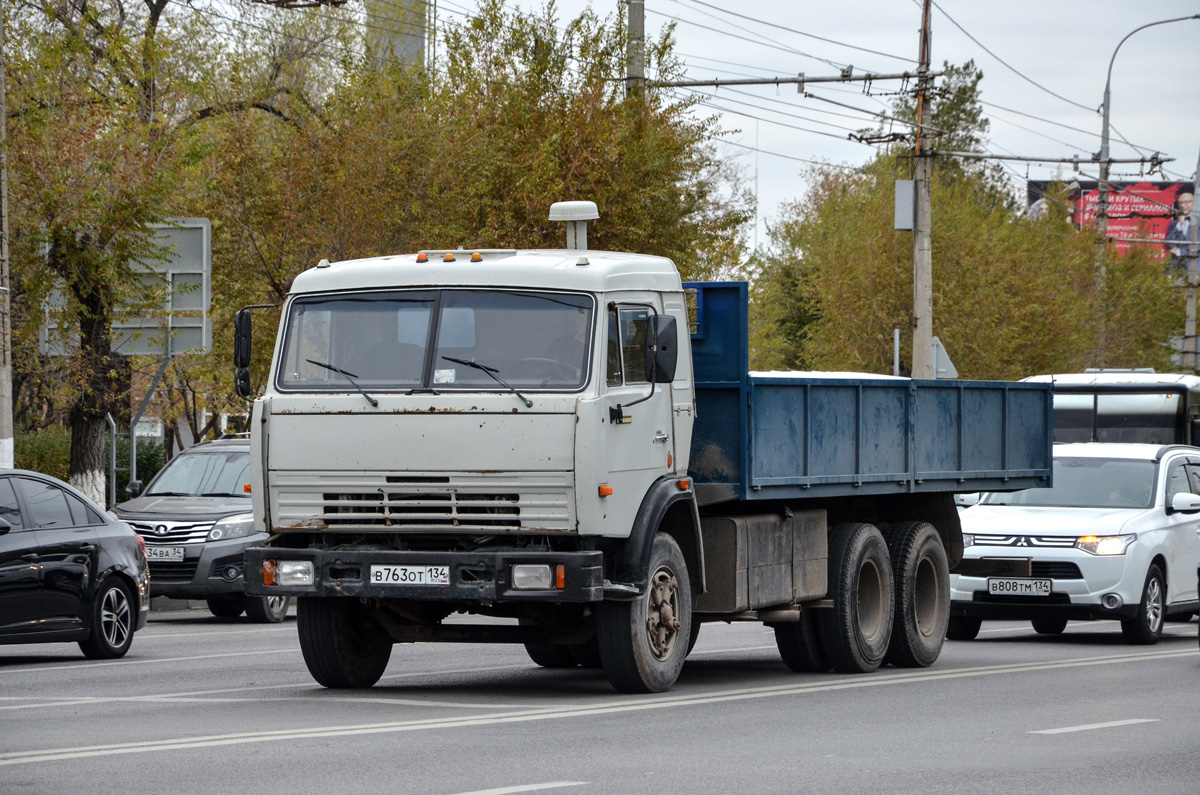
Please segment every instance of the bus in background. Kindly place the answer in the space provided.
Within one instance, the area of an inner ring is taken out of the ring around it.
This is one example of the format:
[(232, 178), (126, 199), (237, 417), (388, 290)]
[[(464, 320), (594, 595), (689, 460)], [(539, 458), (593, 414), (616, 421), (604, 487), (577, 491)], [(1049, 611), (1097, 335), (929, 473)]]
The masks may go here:
[(1053, 408), (1054, 442), (1129, 442), (1200, 445), (1200, 376), (1180, 374), (1160, 374), (1150, 370), (1089, 369), (1083, 373), (1033, 376), (1022, 380), (1030, 382), (1052, 382), (1054, 386)]

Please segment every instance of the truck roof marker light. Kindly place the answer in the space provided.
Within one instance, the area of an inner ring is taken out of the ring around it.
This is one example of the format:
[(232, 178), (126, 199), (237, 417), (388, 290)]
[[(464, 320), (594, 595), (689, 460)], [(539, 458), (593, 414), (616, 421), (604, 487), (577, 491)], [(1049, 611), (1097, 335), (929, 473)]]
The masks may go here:
[(612, 496), (613, 492), (613, 488), (608, 485), (601, 485), (598, 489), (598, 493), (600, 497), (605, 497)]
[(249, 494), (251, 493), (251, 485), (249, 484), (244, 484), (244, 493)]
[(316, 268), (330, 268), (330, 263), (327, 259), (323, 258), (317, 263)]
[(580, 257), (575, 264), (578, 266), (586, 266), (590, 264), (590, 263), (587, 257)]
[(555, 588), (559, 590), (565, 590), (565, 564), (557, 564), (555, 568)]
[(483, 258), (482, 253), (477, 251), (472, 253), (470, 260), (472, 262), (481, 262)]
[(416, 254), (416, 263), (428, 263), (428, 256), (423, 252)]
[(448, 251), (444, 256), (443, 261), (446, 262), (455, 262), (456, 260), (454, 254)]
[(276, 563), (274, 560), (264, 560), (262, 566), (262, 572), (263, 584), (268, 586), (275, 585)]
[(684, 478), (685, 479), (680, 479), (677, 483), (679, 489), (685, 491), (689, 489), (691, 484), (690, 479)]

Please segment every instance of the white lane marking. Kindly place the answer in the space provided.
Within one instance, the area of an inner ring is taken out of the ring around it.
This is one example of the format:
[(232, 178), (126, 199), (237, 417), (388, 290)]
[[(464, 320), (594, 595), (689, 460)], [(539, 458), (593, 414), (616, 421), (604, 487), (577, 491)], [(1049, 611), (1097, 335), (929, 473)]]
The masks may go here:
[(563, 782), (550, 782), (538, 784), (521, 785), (459, 793), (457, 795), (509, 795), (513, 793), (519, 793), (584, 785), (590, 782), (565, 781)]
[(831, 681), (827, 679), (798, 684), (736, 689), (709, 693), (669, 695), (645, 698), (620, 698), (572, 707), (556, 707), (492, 713), (473, 717), (437, 718), (376, 723), (251, 732), (79, 747), (0, 753), (0, 766), (105, 756), (226, 746), (256, 743), (484, 726), (584, 717), (756, 699), (910, 684), (919, 684), (950, 679), (969, 678), (1054, 669), (1075, 668), (1131, 662), (1159, 661), (1170, 658), (1200, 655), (1200, 650), (1186, 650), (1128, 654), (1045, 663), (1001, 665), (941, 672), (928, 670), (889, 675), (850, 675)]
[(135, 634), (135, 640), (145, 642), (168, 639), (202, 637), (215, 635), (258, 634), (277, 632), (287, 632), (295, 634), (297, 629), (293, 626), (283, 626), (281, 627), (261, 627), (249, 629), (227, 629), (198, 632), (148, 632), (144, 629)]
[(110, 666), (124, 666), (182, 662), (244, 656), (267, 655), (272, 655), (284, 653), (299, 653), (298, 647), (281, 649), (214, 654), (165, 658), (139, 659), (130, 660), (124, 659), (105, 661), (94, 661), (90, 660), (38, 668), (15, 667), (11, 668), (0, 668), (0, 674), (10, 673), (45, 672), (83, 668), (91, 669)]
[(1033, 734), (1041, 734), (1050, 735), (1093, 730), (1155, 722), (1162, 720), (1160, 719), (1128, 719), (1124, 720), (1051, 729), (1031, 731), (1026, 733)]

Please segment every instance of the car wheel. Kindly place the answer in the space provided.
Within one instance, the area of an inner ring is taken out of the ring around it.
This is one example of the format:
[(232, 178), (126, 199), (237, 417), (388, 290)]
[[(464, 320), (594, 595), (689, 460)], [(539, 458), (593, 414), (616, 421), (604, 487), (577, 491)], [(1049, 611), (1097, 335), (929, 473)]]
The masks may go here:
[(946, 637), (948, 640), (963, 641), (975, 640), (980, 630), (983, 619), (967, 616), (951, 616), (948, 621)]
[(267, 596), (263, 597), (245, 597), (244, 604), (246, 615), (252, 623), (279, 623), (285, 620), (291, 600), (289, 596)]
[(1041, 619), (1033, 619), (1031, 623), (1034, 630), (1037, 634), (1048, 635), (1059, 635), (1065, 630), (1067, 623), (1067, 619), (1051, 618), (1043, 618)]
[(209, 610), (215, 617), (224, 618), (237, 618), (242, 614), (245, 608), (243, 600), (236, 598), (210, 598), (205, 601)]
[(128, 588), (122, 581), (113, 576), (102, 582), (91, 607), (91, 627), (89, 637), (78, 644), (88, 659), (115, 659), (124, 656), (131, 645), (135, 628), (136, 610)]
[(1153, 645), (1159, 641), (1163, 628), (1165, 609), (1165, 579), (1157, 565), (1150, 565), (1136, 615), (1132, 618), (1121, 622), (1122, 633), (1126, 642), (1133, 645)]

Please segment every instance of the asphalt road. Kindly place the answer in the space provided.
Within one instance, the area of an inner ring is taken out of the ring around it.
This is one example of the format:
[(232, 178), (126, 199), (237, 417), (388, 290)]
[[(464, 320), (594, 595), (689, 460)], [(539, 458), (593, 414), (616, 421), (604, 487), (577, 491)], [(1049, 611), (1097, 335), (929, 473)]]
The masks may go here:
[(397, 645), (384, 680), (370, 691), (329, 691), (312, 683), (297, 647), (294, 618), (273, 627), (216, 619), (201, 611), (156, 612), (123, 661), (87, 662), (73, 644), (0, 646), (0, 793), (413, 793), (432, 795), (539, 792), (587, 795), (630, 793), (1123, 793), (1190, 793), (1200, 790), (1200, 661), (1196, 622), (1170, 625), (1157, 647), (1127, 647), (1115, 623), (1071, 624), (1061, 637), (1038, 637), (1026, 623), (988, 622), (975, 642), (948, 642), (939, 662), (927, 670), (886, 669), (862, 676), (794, 674), (780, 663), (771, 632), (758, 624), (706, 625), (676, 687), (668, 694), (632, 697), (614, 693), (598, 670), (550, 671), (533, 666), (520, 646)]

